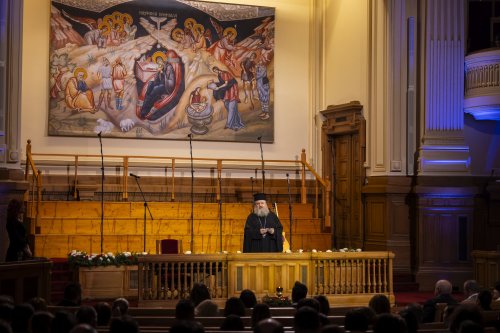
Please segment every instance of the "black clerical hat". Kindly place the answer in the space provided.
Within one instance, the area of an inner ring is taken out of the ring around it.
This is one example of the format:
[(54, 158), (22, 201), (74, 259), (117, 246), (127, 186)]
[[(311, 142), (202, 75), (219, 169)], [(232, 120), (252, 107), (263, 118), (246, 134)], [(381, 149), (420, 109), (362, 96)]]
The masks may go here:
[(254, 194), (254, 202), (261, 200), (262, 200), (266, 201), (266, 197), (265, 193), (258, 193)]

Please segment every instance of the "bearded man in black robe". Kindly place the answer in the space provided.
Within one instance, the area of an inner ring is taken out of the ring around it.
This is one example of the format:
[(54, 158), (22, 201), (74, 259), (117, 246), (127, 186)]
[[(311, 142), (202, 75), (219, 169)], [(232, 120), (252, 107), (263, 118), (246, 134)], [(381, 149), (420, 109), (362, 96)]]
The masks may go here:
[(267, 205), (266, 198), (264, 193), (259, 193), (254, 195), (254, 211), (247, 218), (245, 225), (243, 251), (245, 253), (268, 252), (283, 252), (283, 241), (282, 234), (283, 228), (281, 223), (276, 214), (270, 211)]

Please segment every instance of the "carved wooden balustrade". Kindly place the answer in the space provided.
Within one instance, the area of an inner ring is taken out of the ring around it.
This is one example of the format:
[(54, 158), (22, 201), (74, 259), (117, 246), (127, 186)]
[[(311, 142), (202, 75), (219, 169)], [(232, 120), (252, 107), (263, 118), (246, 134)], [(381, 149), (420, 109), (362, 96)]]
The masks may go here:
[(244, 288), (253, 290), (258, 298), (265, 296), (274, 296), (277, 287), (282, 287), (284, 295), (290, 297), (294, 282), (299, 281), (307, 285), (310, 295), (325, 295), (333, 306), (346, 305), (366, 305), (374, 294), (385, 294), (394, 304), (393, 283), (393, 264), (394, 254), (390, 252), (297, 252), (293, 253), (239, 253), (206, 255), (202, 254), (192, 255), (150, 255), (139, 258), (139, 306), (164, 306), (173, 304), (180, 299), (187, 298), (194, 283), (202, 283), (207, 286), (213, 299), (221, 301), (233, 296), (238, 296)]

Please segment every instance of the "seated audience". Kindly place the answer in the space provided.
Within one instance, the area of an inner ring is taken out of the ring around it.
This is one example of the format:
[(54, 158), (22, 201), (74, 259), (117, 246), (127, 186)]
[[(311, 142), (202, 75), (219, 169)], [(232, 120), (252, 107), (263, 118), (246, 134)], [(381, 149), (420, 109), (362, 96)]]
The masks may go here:
[(175, 318), (178, 320), (194, 320), (195, 316), (194, 311), (194, 307), (193, 303), (189, 300), (184, 299), (180, 299), (176, 306), (175, 313)]
[[(171, 326), (169, 333), (204, 333), (204, 328), (202, 324), (196, 321), (190, 321), (180, 320), (182, 321), (178, 321)], [(113, 333), (115, 332), (111, 332), (109, 333)]]
[(14, 300), (12, 296), (8, 295), (0, 295), (0, 304), (9, 304), (14, 305)]
[(304, 306), (308, 306), (312, 308), (318, 312), (320, 311), (320, 305), (318, 301), (316, 299), (312, 298), (304, 298), (300, 300), (299, 300), (296, 306), (297, 309), (299, 309)]
[(220, 328), (223, 331), (243, 331), (244, 329), (244, 325), (242, 320), (240, 316), (232, 314), (231, 314), (227, 316), (226, 316), (223, 321)]
[(206, 299), (200, 303), (196, 306), (195, 311), (195, 316), (200, 317), (215, 317), (219, 316), (219, 308), (217, 304), (210, 299)]
[(405, 321), (408, 333), (417, 333), (419, 328), (419, 322), (417, 318), (415, 313), (407, 308), (399, 312), (400, 317)]
[(252, 327), (254, 327), (255, 328), (257, 324), (261, 321), (265, 319), (271, 318), (271, 314), (270, 309), (268, 305), (264, 303), (260, 303), (262, 304), (256, 304), (253, 309), (251, 319), (252, 317)]
[(422, 322), (423, 318), (423, 308), (421, 304), (417, 303), (411, 303), (407, 305), (406, 304), (405, 310), (407, 310), (413, 313), (414, 314), (416, 319), (419, 326)]
[(78, 324), (71, 329), (70, 333), (97, 333), (96, 329), (90, 325), (81, 323), (83, 324)]
[(383, 313), (378, 315), (373, 326), (373, 333), (406, 333), (406, 324), (404, 320), (400, 317), (389, 313)]
[(366, 311), (360, 308), (355, 308), (357, 309), (352, 309), (346, 312), (344, 320), (344, 326), (345, 330), (353, 332), (367, 332), (369, 325), (369, 319), (366, 315)]
[(294, 329), (296, 333), (306, 333), (317, 332), (320, 327), (320, 319), (318, 311), (308, 306), (304, 306), (296, 311), (294, 318)]
[(0, 319), (0, 333), (13, 333), (10, 324), (5, 321)]
[(388, 297), (382, 294), (377, 294), (379, 295), (375, 295), (370, 299), (369, 303), (369, 307), (374, 310), (374, 311), (377, 315), (379, 314), (386, 313), (390, 313), (391, 309), (390, 301), (389, 301)]
[(239, 298), (241, 299), (246, 309), (247, 308), (252, 308), (257, 304), (257, 300), (254, 292), (248, 289), (246, 289), (242, 291)]
[(318, 295), (313, 297), (319, 302), (320, 306), (320, 313), (324, 314), (324, 315), (328, 316), (330, 311), (330, 305), (327, 297), (323, 295)]
[(127, 299), (123, 298), (118, 298), (113, 301), (112, 308), (112, 315), (115, 316), (120, 316), (125, 315), (128, 313), (129, 303)]
[(82, 292), (81, 286), (80, 284), (76, 282), (72, 282), (65, 286), (63, 300), (57, 304), (59, 305), (57, 306), (80, 306), (81, 304)]
[(436, 304), (441, 303), (445, 303), (449, 305), (452, 304), (457, 304), (457, 301), (451, 296), (452, 290), (452, 286), (450, 282), (446, 280), (440, 280), (436, 282), (434, 291), (435, 297), (425, 302), (423, 306), (423, 322), (426, 323), (430, 322), (434, 322), (436, 310)]
[(32, 305), (35, 311), (47, 311), (48, 309), (48, 305), (45, 299), (44, 299), (40, 297), (33, 297), (27, 302)]
[(224, 316), (226, 317), (232, 314), (235, 315), (242, 317), (240, 316), (245, 316), (246, 313), (244, 304), (243, 303), (239, 298), (235, 297), (231, 297), (226, 301), (224, 311)]
[(464, 295), (464, 299), (461, 303), (477, 303), (477, 299), (479, 291), (479, 285), (477, 281), (475, 280), (468, 280), (464, 282), (463, 289)]
[(492, 293), (488, 290), (483, 290), (479, 292), (477, 298), (477, 303), (482, 310), (484, 311), (488, 311), (492, 310), (491, 306), (492, 300)]
[(138, 324), (132, 317), (128, 315), (125, 315), (118, 318), (113, 318), (110, 324), (109, 328), (109, 332), (112, 333), (139, 333), (140, 329)]
[(2, 320), (10, 324), (11, 323), (14, 309), (14, 305), (9, 303), (3, 303), (1, 304), (0, 305), (0, 320)]
[(110, 304), (106, 302), (98, 302), (94, 307), (97, 313), (97, 326), (108, 326), (110, 322), (112, 311)]
[(11, 325), (13, 332), (17, 333), (28, 332), (29, 321), (34, 313), (34, 309), (31, 305), (27, 303), (22, 303), (24, 304), (15, 305), (13, 313)]
[(66, 311), (57, 311), (54, 316), (54, 320), (53, 318), (52, 323), (51, 333), (69, 333), (72, 328), (76, 325), (76, 319), (73, 313)]
[(34, 313), (29, 322), (30, 333), (50, 333), (51, 331), (51, 326), (54, 316), (52, 313), (45, 311), (39, 311)]
[(335, 324), (330, 324), (323, 326), (320, 331), (322, 333), (344, 333), (346, 332), (344, 328)]
[(443, 322), (447, 328), (448, 327), (449, 327), (453, 312), (459, 306), (458, 302), (457, 304), (451, 304), (446, 306), (443, 312)]
[(460, 327), (461, 323), (467, 320), (470, 320), (474, 322), (483, 327), (484, 323), (483, 317), (480, 310), (478, 306), (474, 304), (470, 304), (465, 303), (460, 305), (456, 307), (451, 316), (449, 322), (450, 322), (449, 329), (452, 333), (457, 333)]
[(194, 283), (192, 290), (191, 288), (190, 299), (192, 303), (193, 303), (195, 307), (203, 301), (207, 299), (211, 299), (210, 293), (208, 288), (206, 285), (199, 283)]
[(88, 324), (93, 327), (97, 327), (97, 313), (93, 306), (89, 306), (83, 305), (77, 310), (76, 314), (77, 324)]
[(480, 325), (470, 320), (466, 320), (461, 323), (459, 328), (458, 333), (484, 333), (484, 328)]
[(254, 333), (284, 333), (284, 328), (282, 324), (278, 321), (274, 319), (270, 318), (262, 320), (255, 325), (254, 329)]
[(500, 281), (497, 281), (493, 289), (493, 297), (494, 301), (499, 301), (500, 303)]
[(292, 305), (295, 306), (302, 299), (307, 297), (307, 294), (308, 290), (306, 285), (298, 281), (296, 281), (292, 289)]

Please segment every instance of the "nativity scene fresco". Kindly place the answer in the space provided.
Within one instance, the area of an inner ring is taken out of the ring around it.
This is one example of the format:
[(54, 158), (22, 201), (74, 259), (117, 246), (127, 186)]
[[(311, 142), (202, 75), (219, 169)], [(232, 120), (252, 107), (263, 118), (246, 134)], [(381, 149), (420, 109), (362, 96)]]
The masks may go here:
[(274, 8), (184, 0), (142, 0), (138, 1), (114, 0), (52, 0), (51, 12), (50, 61), (50, 96), (48, 134), (54, 136), (94, 136), (99, 133), (106, 137), (186, 140), (189, 133), (197, 140), (239, 142), (254, 142), (260, 135), (264, 142), (274, 142)]

